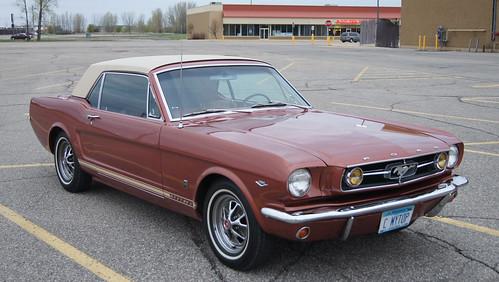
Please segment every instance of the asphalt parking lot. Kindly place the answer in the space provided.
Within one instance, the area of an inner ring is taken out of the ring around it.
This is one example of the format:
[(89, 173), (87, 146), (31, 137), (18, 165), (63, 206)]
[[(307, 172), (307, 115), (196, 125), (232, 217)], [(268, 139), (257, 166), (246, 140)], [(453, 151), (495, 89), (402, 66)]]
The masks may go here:
[(499, 54), (376, 48), (340, 43), (328, 47), (324, 41), (309, 42), (245, 41), (182, 41), (183, 54), (211, 54), (243, 56), (266, 60), (275, 66), (316, 108), (423, 125), (446, 130), (458, 136), (466, 145), (464, 160), (456, 172), (470, 179), (470, 184), (461, 190), (458, 197), (443, 210), (438, 218), (422, 218), (405, 230), (389, 234), (354, 237), (344, 241), (323, 241), (304, 244), (280, 241), (270, 262), (261, 268), (248, 272), (236, 272), (224, 266), (214, 257), (205, 238), (201, 223), (100, 184), (94, 184), (90, 190), (79, 194), (66, 193), (59, 184), (53, 165), (53, 156), (41, 146), (32, 131), (28, 119), (28, 105), (31, 97), (69, 94), (89, 63), (125, 57), (180, 53), (181, 41), (147, 40), (118, 40), (120, 41), (0, 42), (0, 281), (95, 280), (120, 280), (153, 281), (163, 280), (256, 281), (282, 280), (315, 281), (416, 280), (499, 281)]

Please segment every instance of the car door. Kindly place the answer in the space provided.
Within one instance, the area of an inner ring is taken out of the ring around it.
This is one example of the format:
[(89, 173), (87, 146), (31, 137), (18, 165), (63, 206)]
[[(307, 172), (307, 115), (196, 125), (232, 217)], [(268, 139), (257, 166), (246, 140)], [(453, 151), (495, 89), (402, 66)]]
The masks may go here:
[(90, 163), (91, 169), (97, 170), (99, 176), (112, 182), (117, 182), (163, 197), (160, 156), (158, 146), (159, 137), (163, 122), (148, 80), (147, 76), (127, 73), (104, 73), (95, 85), (87, 100), (92, 106), (87, 111), (88, 126), (80, 130), (80, 135), (83, 155), (85, 160)]

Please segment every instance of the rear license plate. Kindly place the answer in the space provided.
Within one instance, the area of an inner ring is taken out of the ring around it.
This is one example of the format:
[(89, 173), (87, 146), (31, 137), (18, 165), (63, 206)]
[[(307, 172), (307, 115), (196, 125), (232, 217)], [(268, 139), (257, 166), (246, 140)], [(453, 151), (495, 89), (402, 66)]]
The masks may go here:
[(383, 212), (378, 232), (378, 234), (384, 233), (389, 231), (408, 226), (411, 220), (413, 211), (415, 206), (409, 206), (407, 207), (399, 208), (394, 210), (388, 211)]

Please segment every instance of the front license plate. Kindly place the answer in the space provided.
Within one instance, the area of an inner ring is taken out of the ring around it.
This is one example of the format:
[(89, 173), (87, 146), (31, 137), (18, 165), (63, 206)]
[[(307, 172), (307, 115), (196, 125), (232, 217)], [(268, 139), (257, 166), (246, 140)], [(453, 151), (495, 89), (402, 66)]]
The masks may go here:
[(378, 234), (384, 233), (389, 231), (408, 226), (411, 220), (413, 211), (415, 206), (406, 206), (408, 207), (399, 208), (394, 210), (388, 211), (383, 212), (378, 232)]

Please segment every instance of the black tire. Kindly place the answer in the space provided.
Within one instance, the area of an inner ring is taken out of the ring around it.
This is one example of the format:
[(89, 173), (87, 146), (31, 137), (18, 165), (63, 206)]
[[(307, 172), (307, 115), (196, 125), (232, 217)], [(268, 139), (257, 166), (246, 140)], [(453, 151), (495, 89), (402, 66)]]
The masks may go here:
[(352, 43), (355, 41), (352, 39), (350, 39), (349, 42)]
[(248, 270), (260, 266), (268, 260), (272, 251), (272, 237), (264, 232), (259, 225), (247, 201), (235, 184), (227, 180), (221, 180), (212, 184), (208, 191), (204, 203), (204, 228), (211, 248), (220, 261), (229, 267), (236, 270)]
[(92, 179), (90, 175), (82, 170), (78, 162), (77, 156), (74, 153), (73, 148), (67, 136), (63, 131), (57, 135), (54, 150), (54, 161), (59, 181), (65, 190), (74, 193), (86, 190), (90, 185)]

